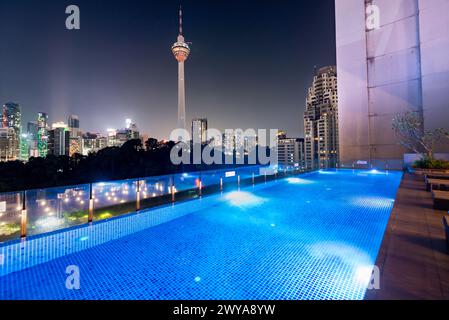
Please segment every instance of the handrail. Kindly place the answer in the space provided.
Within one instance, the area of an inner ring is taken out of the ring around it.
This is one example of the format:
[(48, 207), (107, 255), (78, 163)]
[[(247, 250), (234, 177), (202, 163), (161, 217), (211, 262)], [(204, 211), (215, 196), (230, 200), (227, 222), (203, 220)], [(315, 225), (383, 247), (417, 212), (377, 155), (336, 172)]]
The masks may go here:
[[(221, 193), (225, 184), (236, 183), (239, 188), (244, 181), (256, 184), (256, 177), (263, 177), (263, 181), (267, 182), (267, 174), (259, 172), (261, 168), (268, 168), (268, 166), (246, 166), (202, 171), (198, 171), (133, 179), (110, 181), (76, 185), (26, 190), (19, 192), (0, 193), (0, 205), (5, 202), (6, 210), (6, 218), (19, 229), (20, 238), (26, 239), (32, 226), (33, 235), (45, 233), (78, 225), (106, 219), (113, 216), (109, 213), (102, 216), (101, 211), (110, 211), (117, 215), (128, 213), (141, 210), (143, 201), (147, 204), (153, 204), (152, 199), (156, 202), (165, 201), (156, 199), (167, 196), (171, 198), (171, 202), (176, 202), (176, 194), (182, 192), (188, 193), (196, 189), (196, 195), (202, 197), (204, 187), (219, 187)], [(288, 166), (278, 166), (276, 170), (283, 170), (285, 174), (289, 172), (298, 173), (305, 171), (301, 168)], [(17, 207), (15, 197), (21, 197), (21, 210)], [(11, 238), (6, 234), (7, 241), (18, 238), (15, 232)], [(0, 244), (3, 235), (0, 229)], [(149, 191), (153, 192), (153, 196), (148, 196)], [(275, 170), (274, 180), (278, 178)], [(4, 215), (0, 211), (0, 218)], [(95, 217), (96, 212), (100, 217)], [(127, 211), (121, 213), (122, 209)]]

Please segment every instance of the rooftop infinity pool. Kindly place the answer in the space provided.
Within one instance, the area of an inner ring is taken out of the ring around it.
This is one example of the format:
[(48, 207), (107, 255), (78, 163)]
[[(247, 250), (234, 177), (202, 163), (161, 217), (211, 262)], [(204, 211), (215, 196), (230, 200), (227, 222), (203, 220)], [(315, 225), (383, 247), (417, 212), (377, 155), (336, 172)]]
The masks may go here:
[[(122, 217), (41, 236), (31, 237), (25, 242), (6, 243), (0, 247), (0, 299), (123, 299), (202, 300), (213, 299), (234, 300), (363, 299), (396, 196), (402, 173), (392, 172), (339, 170), (311, 173), (204, 197), (200, 199), (143, 211)], [(73, 267), (79, 270), (80, 289), (67, 290), (66, 282)]]

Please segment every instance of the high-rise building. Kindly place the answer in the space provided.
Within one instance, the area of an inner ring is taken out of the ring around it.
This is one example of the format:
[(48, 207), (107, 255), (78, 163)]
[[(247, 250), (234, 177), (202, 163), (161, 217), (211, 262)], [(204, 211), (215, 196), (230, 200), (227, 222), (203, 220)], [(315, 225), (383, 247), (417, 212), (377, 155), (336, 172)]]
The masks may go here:
[(21, 133), (20, 144), (20, 160), (24, 161), (28, 161), (31, 155), (31, 147), (33, 143), (32, 142), (29, 135), (27, 133), (23, 133), (22, 135)]
[[(359, 163), (366, 163), (376, 167), (402, 168), (403, 154), (408, 151), (401, 147), (392, 129), (392, 121), (396, 116), (409, 111), (415, 112), (421, 119), (425, 131), (440, 128), (449, 129), (449, 58), (449, 20), (446, 15), (449, 10), (449, 0), (410, 0), (382, 1), (339, 0), (334, 2), (336, 7), (336, 29), (338, 80), (340, 147), (340, 163), (347, 167)], [(436, 152), (449, 152), (449, 139), (446, 144), (437, 145)]]
[(79, 117), (76, 115), (70, 115), (68, 119), (68, 127), (70, 128), (74, 128), (79, 129), (80, 127)]
[(61, 156), (65, 155), (69, 156), (70, 152), (70, 133), (67, 128), (58, 127), (49, 131), (48, 132), (48, 148), (49, 154), (57, 156)]
[[(119, 147), (120, 145), (120, 144), (117, 139), (117, 134), (118, 130), (114, 129), (108, 129), (107, 132), (107, 147)], [(85, 153), (84, 150), (84, 145), (83, 148), (83, 154)], [(83, 139), (84, 141), (84, 136)]]
[(277, 137), (279, 139), (286, 139), (287, 137), (286, 132), (282, 130), (278, 130)]
[(283, 166), (290, 167), (295, 167), (304, 168), (304, 139), (298, 138), (282, 138), (278, 140), (278, 163)]
[(17, 139), (16, 132), (14, 128), (8, 127), (2, 127), (0, 130), (0, 161), (12, 161), (19, 160), (18, 149), (20, 153), (20, 147), (19, 143), (20, 139)]
[(132, 121), (131, 119), (127, 119), (126, 122), (126, 127), (124, 130), (126, 133), (126, 139), (125, 143), (127, 140), (140, 139), (140, 133), (137, 124)]
[(188, 59), (190, 52), (189, 45), (185, 41), (183, 33), (182, 7), (180, 8), (179, 13), (179, 34), (176, 42), (172, 47), (172, 52), (178, 62), (178, 129), (186, 129), (186, 118), (185, 95), (185, 89), (184, 66), (184, 62)]
[(2, 127), (5, 128), (13, 128), (18, 136), (21, 132), (21, 110), (19, 105), (15, 103), (10, 102), (4, 104), (2, 110)]
[[(82, 138), (80, 137), (76, 137), (74, 138), (70, 138), (69, 147), (69, 156), (71, 157), (75, 155), (76, 154), (82, 154)], [(71, 135), (71, 132), (70, 133)]]
[(98, 133), (95, 134), (91, 133), (87, 133), (83, 135), (82, 142), (82, 154), (87, 156), (90, 153), (98, 152), (98, 151), (107, 147), (108, 147), (108, 141), (107, 137), (105, 137)]
[(245, 155), (249, 155), (255, 153), (253, 152), (257, 152), (258, 140), (258, 138), (256, 134), (252, 135), (249, 135), (244, 137), (244, 149)]
[(204, 144), (207, 143), (207, 138), (208, 140), (207, 133), (208, 124), (206, 118), (197, 118), (192, 120), (191, 131), (191, 138), (193, 142)]
[(3, 105), (2, 112), (2, 128), (10, 128), (14, 130), (14, 136), (8, 135), (12, 139), (16, 139), (10, 147), (16, 148), (7, 152), (12, 152), (14, 160), (20, 158), (20, 149), (21, 127), (21, 118), (22, 118), (20, 106), (17, 104), (12, 102), (8, 102)]
[(39, 132), (37, 121), (29, 121), (27, 125), (27, 139), (29, 146), (29, 156), (35, 157), (39, 157), (38, 148), (38, 130)]
[(44, 158), (47, 156), (48, 152), (48, 116), (46, 113), (40, 112), (38, 114), (37, 124), (38, 130), (37, 137), (37, 141), (38, 153), (39, 157), (43, 157)]
[(79, 117), (76, 115), (70, 115), (68, 119), (68, 126), (70, 134), (70, 156), (72, 156), (77, 153), (81, 154), (82, 152), (81, 147), (82, 147), (80, 127)]
[(60, 128), (64, 129), (68, 129), (68, 125), (62, 121), (57, 122), (53, 123), (52, 124), (51, 128), (52, 130), (55, 129)]
[(337, 83), (337, 72), (334, 66), (320, 68), (314, 76), (313, 83), (308, 92), (308, 96), (306, 100), (306, 108), (304, 116), (305, 146), (305, 164), (308, 169), (334, 167), (338, 164), (338, 106)]

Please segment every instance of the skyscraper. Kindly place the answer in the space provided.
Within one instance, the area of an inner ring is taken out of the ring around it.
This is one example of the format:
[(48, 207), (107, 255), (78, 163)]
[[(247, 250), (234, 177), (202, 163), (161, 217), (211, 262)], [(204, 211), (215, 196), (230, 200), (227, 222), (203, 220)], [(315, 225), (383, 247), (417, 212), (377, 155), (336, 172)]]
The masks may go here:
[(7, 127), (12, 128), (15, 130), (17, 135), (20, 135), (21, 131), (21, 110), (19, 105), (15, 103), (10, 102), (3, 105), (2, 114), (2, 127), (7, 128)]
[[(449, 56), (449, 21), (447, 17), (449, 0), (435, 1), (379, 1), (339, 0), (334, 2), (336, 7), (336, 26), (340, 135), (340, 165), (351, 167), (356, 163), (368, 164), (378, 168), (391, 168), (402, 169), (403, 155), (407, 151), (399, 145), (399, 140), (392, 129), (392, 120), (398, 115), (411, 111), (415, 112), (420, 118), (426, 131), (441, 128), (449, 129)], [(445, 144), (437, 145), (434, 151), (440, 153), (449, 152), (449, 139)]]
[(307, 168), (312, 169), (320, 168), (335, 167), (338, 162), (338, 113), (337, 74), (335, 66), (320, 68), (314, 77), (313, 84), (309, 89), (304, 117), (305, 143), (305, 164)]
[(39, 112), (37, 121), (38, 131), (37, 141), (38, 147), (38, 153), (39, 157), (43, 157), (44, 158), (47, 156), (48, 152), (48, 131), (47, 133), (48, 125), (48, 117), (47, 113)]
[(70, 115), (68, 119), (68, 127), (70, 134), (70, 150), (69, 155), (72, 156), (76, 154), (81, 154), (82, 152), (82, 135), (80, 131), (80, 124), (78, 115)]
[(3, 105), (2, 112), (2, 128), (10, 128), (14, 130), (14, 135), (8, 134), (9, 138), (14, 140), (9, 144), (10, 148), (15, 148), (9, 151), (11, 161), (20, 158), (20, 148), (21, 126), (21, 110), (19, 105), (12, 102), (8, 102)]
[(207, 142), (207, 133), (206, 135), (207, 129), (207, 119), (205, 118), (197, 118), (192, 120), (191, 132), (192, 136), (191, 137), (193, 142), (204, 144)]
[(90, 132), (83, 134), (82, 141), (82, 154), (87, 156), (90, 153), (98, 152), (98, 151), (107, 147), (108, 147), (108, 138), (104, 136), (99, 133), (88, 133)]
[(16, 133), (14, 129), (9, 127), (0, 128), (0, 161), (11, 161), (18, 160), (19, 155), (17, 149), (20, 153), (20, 145), (18, 145), (19, 139), (17, 139)]
[(290, 167), (304, 167), (304, 139), (298, 138), (282, 138), (278, 140), (278, 163), (283, 166)]
[(190, 51), (189, 45), (185, 41), (183, 34), (182, 8), (180, 8), (179, 13), (179, 34), (176, 42), (172, 47), (172, 52), (178, 62), (178, 129), (186, 129), (186, 118), (185, 95), (185, 90), (184, 67), (184, 63), (187, 59), (189, 57)]
[(70, 115), (68, 119), (68, 127), (70, 131), (70, 137), (73, 138), (78, 138), (80, 135), (79, 131), (80, 127), (79, 117), (76, 115)]
[(58, 127), (53, 129), (48, 132), (48, 153), (52, 155), (58, 156), (69, 155), (70, 151), (70, 133), (68, 129), (62, 127)]
[(38, 157), (39, 156), (38, 149), (38, 133), (39, 129), (38, 126), (37, 121), (29, 121), (27, 125), (27, 138), (29, 145), (29, 155), (34, 157)]

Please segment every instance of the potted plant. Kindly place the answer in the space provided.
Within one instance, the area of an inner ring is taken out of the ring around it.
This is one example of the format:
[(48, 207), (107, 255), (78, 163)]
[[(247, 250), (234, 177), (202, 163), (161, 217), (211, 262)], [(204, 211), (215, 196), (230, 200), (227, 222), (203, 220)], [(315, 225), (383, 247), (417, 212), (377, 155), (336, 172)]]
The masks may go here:
[(441, 173), (449, 173), (449, 161), (435, 159), (435, 147), (441, 140), (449, 138), (449, 132), (446, 130), (441, 128), (433, 130), (425, 130), (421, 118), (417, 112), (407, 112), (407, 113), (396, 116), (393, 121), (393, 129), (401, 145), (421, 156), (421, 159), (412, 164), (416, 174)]

